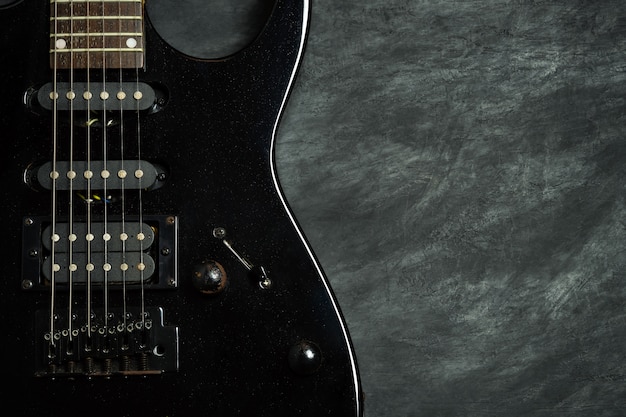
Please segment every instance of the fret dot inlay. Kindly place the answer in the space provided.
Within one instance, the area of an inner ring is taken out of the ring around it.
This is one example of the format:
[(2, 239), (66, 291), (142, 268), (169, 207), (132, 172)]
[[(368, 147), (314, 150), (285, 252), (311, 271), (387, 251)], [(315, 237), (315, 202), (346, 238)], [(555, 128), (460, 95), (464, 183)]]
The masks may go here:
[(104, 1), (100, 0), (50, 0), (50, 66), (54, 69), (89, 68), (142, 68), (144, 64), (144, 25), (143, 0)]

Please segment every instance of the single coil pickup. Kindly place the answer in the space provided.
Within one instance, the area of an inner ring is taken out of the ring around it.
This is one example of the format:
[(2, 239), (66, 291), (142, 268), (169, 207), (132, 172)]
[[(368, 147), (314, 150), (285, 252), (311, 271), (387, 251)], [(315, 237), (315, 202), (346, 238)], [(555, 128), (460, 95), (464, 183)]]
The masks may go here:
[(84, 110), (97, 111), (106, 110), (117, 111), (121, 110), (134, 111), (148, 110), (156, 104), (156, 93), (150, 85), (142, 82), (103, 83), (99, 82), (75, 82), (71, 83), (65, 82), (57, 82), (55, 91), (53, 82), (44, 85), (37, 91), (37, 100), (42, 107), (48, 110), (53, 110), (56, 102), (56, 110), (64, 111), (71, 110)]
[(91, 253), (72, 253), (70, 262), (70, 253), (59, 253), (54, 256), (55, 267), (53, 268), (51, 256), (44, 260), (42, 267), (42, 275), (51, 283), (54, 269), (54, 280), (57, 285), (68, 285), (71, 277), (72, 284), (85, 285), (89, 279), (92, 285), (104, 285), (106, 276), (106, 283), (112, 285), (120, 285), (124, 283), (130, 285), (137, 285), (142, 282), (149, 282), (155, 271), (155, 261), (149, 254), (141, 252), (95, 252)]
[[(54, 228), (55, 235), (54, 244), (55, 253), (66, 253), (70, 251), (70, 245), (74, 253), (87, 251), (87, 246), (93, 252), (104, 252), (105, 248), (110, 252), (120, 252), (125, 251), (129, 252), (144, 251), (148, 249), (155, 243), (155, 230), (145, 223), (130, 222), (126, 223), (116, 222), (95, 222), (88, 225), (83, 222), (76, 222), (71, 224), (67, 223), (57, 223)], [(52, 225), (48, 225), (42, 232), (42, 247), (52, 251)]]
[(86, 320), (86, 311), (78, 308), (72, 312), (71, 319), (61, 311), (55, 313), (52, 329), (50, 323), (50, 311), (40, 310), (36, 312), (36, 330), (38, 335), (36, 376), (41, 377), (112, 376), (155, 375), (178, 370), (178, 357), (179, 345), (178, 328), (174, 326), (165, 326), (163, 322), (163, 311), (161, 307), (133, 308), (118, 308), (110, 307), (107, 312), (107, 319), (96, 311), (90, 312), (89, 324)]
[(165, 170), (161, 167), (144, 160), (131, 160), (115, 160), (103, 161), (99, 160), (89, 161), (57, 161), (54, 167), (52, 162), (46, 162), (42, 164), (29, 167), (24, 174), (25, 182), (32, 187), (50, 190), (54, 187), (57, 191), (70, 189), (77, 191), (89, 189), (93, 190), (134, 189), (150, 189), (157, 188), (166, 176)]

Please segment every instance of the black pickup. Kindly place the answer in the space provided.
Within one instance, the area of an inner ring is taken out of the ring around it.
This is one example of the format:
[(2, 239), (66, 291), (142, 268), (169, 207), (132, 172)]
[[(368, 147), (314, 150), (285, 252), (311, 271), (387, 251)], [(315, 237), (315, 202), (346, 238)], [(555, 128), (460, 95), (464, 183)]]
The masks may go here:
[(136, 216), (127, 216), (122, 224), (119, 219), (106, 222), (101, 221), (92, 221), (88, 228), (85, 219), (76, 219), (71, 225), (66, 222), (58, 222), (53, 229), (50, 218), (37, 216), (27, 217), (23, 219), (22, 270), (22, 288), (29, 291), (36, 290), (50, 291), (51, 283), (54, 282), (56, 291), (68, 291), (75, 286), (84, 286), (88, 283), (96, 288), (120, 289), (124, 288), (132, 290), (141, 286), (146, 289), (172, 289), (178, 286), (177, 272), (176, 268), (178, 256), (177, 243), (177, 217), (169, 215), (143, 215), (141, 223)]
[(53, 179), (56, 183), (54, 190), (84, 190), (88, 189), (101, 190), (105, 188), (109, 190), (118, 189), (143, 189), (150, 190), (160, 187), (167, 176), (166, 170), (162, 167), (145, 160), (130, 159), (125, 161), (117, 160), (109, 160), (105, 162), (100, 160), (86, 161), (67, 161), (47, 162), (40, 164), (35, 164), (26, 169), (24, 176), (26, 183), (34, 189), (53, 190)]
[(141, 82), (104, 83), (98, 82), (87, 83), (83, 82), (56, 82), (56, 90), (53, 83), (47, 83), (40, 88), (37, 93), (37, 100), (42, 107), (48, 110), (53, 110), (56, 102), (56, 110), (64, 111), (71, 110), (90, 110), (94, 111), (111, 110), (143, 111), (151, 108), (156, 104), (157, 96), (154, 89), (149, 84)]

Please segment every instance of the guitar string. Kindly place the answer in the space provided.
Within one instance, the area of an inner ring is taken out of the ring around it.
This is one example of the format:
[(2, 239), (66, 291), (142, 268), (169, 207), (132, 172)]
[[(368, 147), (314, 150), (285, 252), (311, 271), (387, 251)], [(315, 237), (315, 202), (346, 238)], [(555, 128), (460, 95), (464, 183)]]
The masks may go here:
[[(135, 100), (136, 105), (137, 145), (138, 150), (137, 159), (137, 169), (136, 176), (138, 180), (139, 218), (139, 230), (142, 231), (143, 219), (143, 185), (142, 181), (143, 177), (141, 151), (141, 133), (141, 128), (139, 108), (139, 100)], [(144, 281), (145, 275), (144, 242), (144, 237), (142, 232), (139, 236), (139, 245), (140, 249), (139, 253), (140, 259), (139, 267), (140, 283), (140, 289), (141, 293), (140, 297), (141, 309), (141, 325), (142, 331), (145, 335), (146, 312), (145, 309), (145, 285)], [(139, 92), (139, 65), (137, 53), (131, 52), (134, 56), (135, 78), (136, 92)], [(135, 6), (135, 13), (140, 12), (140, 33), (144, 33), (143, 7), (139, 4), (140, 9), (137, 11), (137, 3)], [(143, 46), (143, 35), (141, 41)]]
[[(128, 321), (129, 317), (128, 306), (128, 258), (127, 250), (128, 234), (126, 216), (126, 139), (126, 129), (124, 117), (124, 110), (120, 101), (119, 119), (120, 147), (120, 178), (121, 229), (122, 231), (120, 235), (122, 246), (122, 259), (120, 267), (122, 275), (122, 321), (124, 325), (123, 338), (123, 343), (127, 346), (129, 342), (128, 339)], [(118, 53), (117, 57), (118, 61), (120, 91), (124, 91), (123, 86), (124, 79), (123, 74), (122, 56), (121, 47), (121, 35), (118, 39)], [(120, 17), (117, 23), (118, 29), (117, 33), (122, 33), (122, 18), (121, 3), (118, 3), (118, 8), (117, 15)]]
[[(92, 167), (92, 137), (93, 133), (92, 129), (91, 108), (91, 103), (87, 99), (86, 108), (86, 164), (86, 168), (84, 176), (86, 177), (86, 234), (85, 238), (86, 242), (86, 285), (86, 309), (85, 313), (87, 324), (87, 348), (91, 350), (92, 338), (92, 295), (92, 281), (95, 267), (93, 261), (92, 244), (94, 237), (92, 219), (93, 202), (92, 183), (93, 174)], [(86, 74), (87, 90), (90, 91), (91, 87), (91, 54), (89, 48), (89, 37), (87, 33)], [(90, 2), (86, 2), (86, 17), (89, 16), (89, 10)], [(89, 32), (89, 19), (84, 19), (88, 34)]]
[[(124, 344), (128, 345), (127, 334), (128, 328), (127, 279), (127, 243), (126, 216), (126, 176), (121, 173), (125, 173), (125, 133), (124, 114), (123, 107), (120, 102), (119, 118), (120, 150), (120, 155), (121, 165), (119, 175), (121, 187), (120, 193), (121, 213), (121, 232), (120, 237), (122, 245), (122, 255), (120, 268), (122, 275), (122, 303), (124, 335)], [(118, 39), (118, 67), (120, 91), (123, 91), (123, 71), (121, 45), (121, 36)], [(118, 33), (122, 33), (121, 3), (117, 3), (118, 7), (117, 16), (121, 17), (117, 21)]]
[[(108, 335), (109, 319), (109, 272), (111, 268), (109, 261), (109, 242), (110, 238), (108, 218), (108, 136), (107, 101), (104, 99), (103, 104), (101, 129), (102, 131), (103, 166), (100, 174), (103, 182), (103, 193), (101, 200), (103, 203), (103, 235), (100, 237), (103, 241), (103, 295), (104, 323), (105, 335)], [(101, 67), (102, 85), (102, 91), (107, 91), (107, 85), (106, 72), (107, 68), (106, 57), (106, 52), (102, 52), (102, 63)], [(104, 2), (101, 3), (102, 12), (101, 29), (102, 35), (101, 40), (103, 49), (106, 50), (106, 45), (105, 6)]]
[[(69, 340), (73, 341), (72, 326), (73, 304), (73, 290), (74, 266), (74, 203), (73, 197), (74, 189), (74, 100), (69, 100), (69, 124), (70, 128), (69, 135), (69, 168), (67, 174), (69, 182), (68, 199), (69, 199), (68, 210), (68, 235), (66, 236), (68, 247), (68, 301), (67, 299), (68, 309), (67, 317), (69, 336)], [(74, 91), (74, 43), (75, 39), (74, 32), (73, 16), (74, 14), (73, 3), (70, 3), (70, 8), (69, 12), (71, 17), (69, 25), (70, 41), (69, 45), (72, 49), (70, 53), (70, 87), (67, 93)], [(69, 351), (71, 343), (66, 347)]]
[(49, 358), (53, 356), (56, 345), (54, 334), (55, 330), (54, 313), (55, 309), (56, 273), (56, 235), (57, 229), (56, 224), (57, 198), (57, 179), (58, 175), (57, 166), (58, 121), (58, 104), (57, 100), (58, 90), (58, 59), (57, 46), (59, 42), (58, 35), (58, 4), (55, 0), (53, 4), (54, 31), (53, 42), (53, 65), (53, 90), (51, 97), (53, 103), (52, 150), (52, 169), (50, 173), (52, 193), (51, 194), (51, 228), (50, 243), (51, 247), (50, 260), (50, 308), (49, 327), (50, 331), (49, 336)]

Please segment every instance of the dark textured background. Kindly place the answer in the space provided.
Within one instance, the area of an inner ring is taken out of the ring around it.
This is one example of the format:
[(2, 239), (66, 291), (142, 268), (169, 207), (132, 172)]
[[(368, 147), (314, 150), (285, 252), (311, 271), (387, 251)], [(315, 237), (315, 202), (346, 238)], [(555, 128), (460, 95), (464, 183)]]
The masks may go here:
[[(277, 154), (279, 174), (285, 193), (327, 274), (341, 306), (353, 338), (363, 382), (366, 417), (471, 416), (626, 416), (626, 297), (625, 218), (626, 3), (622, 0), (467, 0), (313, 0), (310, 36), (303, 65), (279, 131)], [(152, 0), (154, 18), (165, 38), (188, 53), (206, 55), (235, 38), (219, 24), (245, 22), (248, 17), (262, 12), (264, 1)]]

